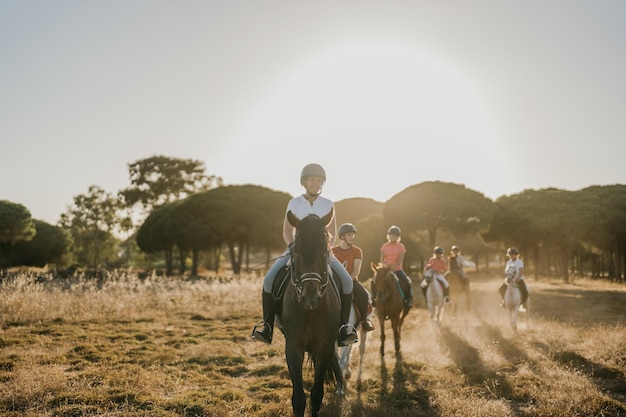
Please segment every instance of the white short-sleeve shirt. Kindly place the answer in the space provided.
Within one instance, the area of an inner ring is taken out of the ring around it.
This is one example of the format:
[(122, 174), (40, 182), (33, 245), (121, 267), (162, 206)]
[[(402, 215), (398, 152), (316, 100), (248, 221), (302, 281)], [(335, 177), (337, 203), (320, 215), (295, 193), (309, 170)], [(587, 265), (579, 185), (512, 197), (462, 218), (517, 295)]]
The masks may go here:
[[(325, 197), (319, 196), (314, 200), (312, 204), (302, 195), (290, 199), (285, 213), (291, 211), (298, 219), (302, 219), (311, 214), (314, 214), (321, 218), (326, 215), (332, 210), (334, 210), (334, 203)], [(285, 219), (283, 231), (284, 237), (287, 242), (288, 243), (294, 239), (295, 231), (288, 222), (285, 215)], [(335, 228), (335, 217), (333, 214), (333, 219), (327, 228), (327, 229), (334, 242)], [(287, 241), (287, 235), (291, 234), (291, 239)]]
[(510, 275), (517, 278), (518, 279), (524, 279), (524, 278), (523, 274), (520, 274), (520, 269), (524, 267), (524, 262), (520, 259), (518, 258), (514, 260), (509, 260), (506, 262), (505, 271), (505, 275), (509, 276)]

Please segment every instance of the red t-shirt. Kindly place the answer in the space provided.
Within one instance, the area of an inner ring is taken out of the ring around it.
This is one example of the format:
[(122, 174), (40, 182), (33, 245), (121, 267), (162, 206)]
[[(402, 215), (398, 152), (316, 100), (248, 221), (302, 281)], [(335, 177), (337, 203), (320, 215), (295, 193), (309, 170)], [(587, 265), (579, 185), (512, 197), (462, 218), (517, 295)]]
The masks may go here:
[(352, 275), (354, 268), (354, 259), (362, 259), (362, 249), (357, 246), (353, 245), (347, 249), (344, 249), (339, 246), (333, 246), (332, 250), (335, 256), (344, 266), (350, 275)]
[(394, 272), (402, 270), (401, 257), (406, 253), (406, 249), (404, 245), (400, 242), (387, 242), (382, 245), (381, 249), (382, 259), (385, 263), (391, 265), (392, 269)]
[(447, 269), (447, 264), (445, 258), (438, 258), (435, 256), (430, 258), (426, 266), (425, 265), (425, 270), (432, 269), (436, 271), (438, 273), (443, 274)]

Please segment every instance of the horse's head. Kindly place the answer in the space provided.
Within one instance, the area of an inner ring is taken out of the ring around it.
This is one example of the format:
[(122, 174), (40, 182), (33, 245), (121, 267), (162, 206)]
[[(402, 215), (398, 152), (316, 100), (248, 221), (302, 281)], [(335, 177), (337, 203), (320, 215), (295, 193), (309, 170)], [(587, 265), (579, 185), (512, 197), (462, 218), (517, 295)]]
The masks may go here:
[(382, 264), (375, 264), (373, 261), (371, 264), (372, 271), (374, 272), (374, 276), (371, 281), (376, 294), (377, 294), (377, 298), (382, 298), (378, 301), (384, 302), (391, 292), (395, 285), (395, 278), (392, 269)]
[(515, 273), (512, 273), (510, 272), (506, 274), (505, 279), (506, 284), (511, 284), (516, 285), (517, 283), (515, 279)]
[(328, 214), (321, 218), (315, 215), (311, 215), (299, 220), (290, 210), (287, 214), (288, 221), (296, 230), (292, 261), (292, 268), (291, 281), (297, 291), (298, 299), (306, 309), (314, 309), (318, 307), (327, 288), (329, 280), (329, 267), (328, 260), (329, 252), (326, 227), (332, 220), (334, 213), (332, 209)]
[(435, 275), (435, 270), (431, 269), (427, 269), (423, 274), (424, 279), (429, 283), (434, 279)]

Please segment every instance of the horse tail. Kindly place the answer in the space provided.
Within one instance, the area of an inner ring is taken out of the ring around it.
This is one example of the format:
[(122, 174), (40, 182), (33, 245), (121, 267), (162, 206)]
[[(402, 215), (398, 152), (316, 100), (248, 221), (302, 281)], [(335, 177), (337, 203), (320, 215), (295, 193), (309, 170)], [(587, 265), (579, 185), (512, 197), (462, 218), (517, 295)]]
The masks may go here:
[(405, 317), (407, 316), (409, 311), (410, 311), (410, 308), (404, 307), (403, 309), (400, 317), (399, 320), (400, 325), (402, 325)]
[(326, 369), (325, 381), (329, 383), (333, 383), (336, 387), (336, 393), (343, 393), (345, 388), (345, 382), (343, 374), (341, 367), (339, 363), (339, 359), (337, 351), (335, 351), (332, 357), (330, 366)]
[[(337, 389), (344, 386), (344, 380), (342, 371), (339, 362), (339, 357), (336, 349), (331, 358), (330, 365), (327, 367), (325, 375), (325, 382), (335, 384), (337, 387)], [(307, 362), (311, 368), (314, 368), (316, 360), (319, 360), (315, 356), (309, 353), (307, 356)]]

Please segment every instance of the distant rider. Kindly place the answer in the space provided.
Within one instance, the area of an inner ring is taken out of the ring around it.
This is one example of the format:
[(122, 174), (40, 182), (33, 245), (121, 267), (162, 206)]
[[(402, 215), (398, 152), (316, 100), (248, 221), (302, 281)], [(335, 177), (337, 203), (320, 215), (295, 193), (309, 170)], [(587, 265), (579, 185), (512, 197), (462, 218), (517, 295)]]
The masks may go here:
[(524, 278), (524, 263), (519, 257), (519, 253), (518, 249), (512, 247), (507, 250), (507, 255), (510, 259), (506, 262), (505, 269), (505, 282), (498, 288), (502, 299), (500, 306), (504, 308), (505, 306), (504, 301), (507, 285), (507, 280), (509, 277), (516, 282), (521, 293), (521, 305), (522, 309), (525, 309), (529, 294)]
[[(412, 308), (412, 301), (413, 297), (412, 292), (412, 282), (403, 269), (403, 265), (404, 257), (406, 253), (406, 249), (403, 243), (401, 243), (401, 231), (398, 226), (392, 225), (387, 232), (387, 242), (382, 245), (380, 262), (386, 267), (390, 267), (399, 280), (404, 296), (404, 304), (407, 309)], [(376, 295), (374, 290), (372, 295), (375, 300)]]
[(451, 249), (450, 256), (450, 270), (447, 272), (453, 272), (457, 274), (462, 278), (464, 287), (469, 285), (469, 279), (465, 272), (464, 267), (465, 260), (458, 245), (453, 245)]
[[(444, 275), (447, 270), (447, 265), (443, 248), (438, 246), (434, 248), (433, 255), (429, 260), (423, 271), (433, 270), (435, 274), (435, 279), (441, 282), (443, 286), (444, 298), (445, 303), (450, 303), (449, 288), (449, 284)], [(425, 278), (421, 284), (422, 291), (424, 295), (425, 301), (427, 298), (427, 289), (429, 284)]]

